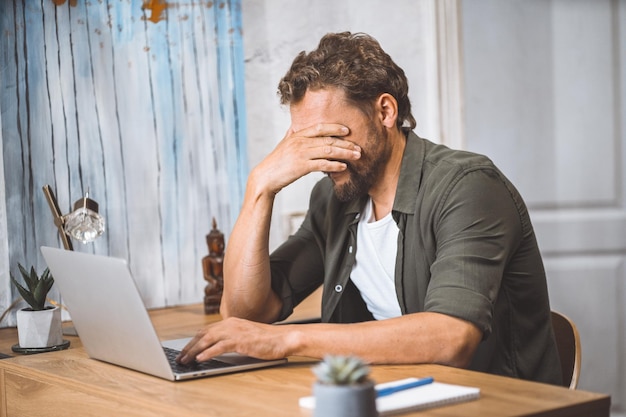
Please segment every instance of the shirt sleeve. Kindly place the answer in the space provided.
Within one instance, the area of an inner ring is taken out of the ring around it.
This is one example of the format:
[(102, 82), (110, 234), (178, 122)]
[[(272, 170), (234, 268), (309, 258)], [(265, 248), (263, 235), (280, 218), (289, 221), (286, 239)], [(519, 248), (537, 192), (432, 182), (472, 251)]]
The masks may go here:
[[(295, 234), (291, 236), (271, 254), (270, 259), (272, 286), (273, 291), (281, 298), (283, 304), (278, 320), (284, 320), (291, 314), (296, 306), (322, 284), (324, 279), (324, 259), (321, 248), (323, 244), (320, 240), (319, 227), (315, 227), (323, 210), (320, 209), (320, 198), (315, 197), (319, 187), (317, 185), (312, 192), (310, 207), (302, 224)], [(318, 229), (318, 233), (313, 232)]]
[(450, 315), (472, 322), (482, 330), (485, 339), (491, 332), (494, 308), (507, 262), (518, 247), (523, 235), (519, 204), (510, 185), (496, 169), (482, 168), (461, 173), (450, 183), (439, 203), (433, 226), (437, 245), (435, 262), (431, 266), (431, 279), (428, 286), (425, 302), (425, 310)]

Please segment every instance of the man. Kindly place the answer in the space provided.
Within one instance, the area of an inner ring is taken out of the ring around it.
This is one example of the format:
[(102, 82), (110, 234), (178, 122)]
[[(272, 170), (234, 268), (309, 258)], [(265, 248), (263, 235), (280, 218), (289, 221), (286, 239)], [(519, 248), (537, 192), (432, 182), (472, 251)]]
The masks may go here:
[[(560, 383), (559, 360), (550, 323), (550, 310), (543, 265), (526, 208), (516, 189), (485, 156), (452, 150), (417, 137), (412, 131), (416, 124), (410, 109), (406, 76), (374, 39), (364, 34), (341, 33), (324, 35), (316, 51), (299, 54), (278, 86), (282, 104), (289, 104), (292, 122), (282, 142), (250, 173), (242, 210), (231, 234), (225, 256), (224, 287), (221, 312), (225, 320), (201, 330), (180, 355), (179, 361), (203, 360), (230, 351), (266, 359), (298, 355), (320, 358), (327, 354), (354, 354), (371, 363), (439, 363), (545, 382)], [(309, 210), (301, 228), (270, 256), (268, 246), (271, 213), (276, 193), (294, 181), (315, 170), (328, 174), (312, 190)], [(323, 283), (322, 323), (278, 326), (267, 324), (286, 318), (296, 305)]]

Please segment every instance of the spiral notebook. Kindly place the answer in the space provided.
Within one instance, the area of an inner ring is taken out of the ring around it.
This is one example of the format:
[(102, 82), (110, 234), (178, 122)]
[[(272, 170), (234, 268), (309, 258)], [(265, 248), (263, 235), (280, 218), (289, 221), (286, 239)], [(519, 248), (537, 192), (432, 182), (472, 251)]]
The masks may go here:
[[(435, 407), (473, 400), (479, 398), (480, 394), (480, 389), (475, 387), (470, 387), (436, 382), (430, 384), (398, 392), (388, 396), (380, 397), (376, 399), (377, 410), (381, 416), (386, 416), (393, 415)], [(307, 409), (315, 409), (315, 400), (313, 396), (300, 398), (299, 403), (300, 407)], [(396, 385), (401, 385), (418, 379), (416, 378), (408, 378), (406, 379), (376, 385), (376, 390)]]

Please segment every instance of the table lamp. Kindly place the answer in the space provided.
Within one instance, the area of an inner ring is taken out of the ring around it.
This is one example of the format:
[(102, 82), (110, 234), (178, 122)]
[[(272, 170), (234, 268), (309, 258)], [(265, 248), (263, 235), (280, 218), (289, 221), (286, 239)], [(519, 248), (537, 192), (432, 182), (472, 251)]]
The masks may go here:
[[(49, 185), (44, 185), (43, 190), (53, 215), (54, 223), (57, 227), (63, 245), (66, 250), (73, 250), (73, 245), (70, 237), (76, 239), (84, 244), (92, 242), (105, 232), (105, 220), (98, 212), (98, 203), (89, 198), (89, 190), (85, 193), (84, 197), (76, 201), (73, 207), (73, 211), (65, 215), (63, 215), (59, 207), (56, 197)], [(77, 336), (75, 327), (63, 327), (63, 334), (68, 335)]]
[(82, 242), (84, 244), (92, 242), (104, 233), (105, 227), (105, 220), (98, 212), (98, 203), (89, 198), (89, 190), (85, 193), (84, 197), (76, 201), (73, 207), (73, 211), (65, 215), (62, 214), (55, 196), (49, 185), (44, 185), (43, 190), (53, 215), (54, 223), (57, 227), (63, 244), (66, 250), (73, 250), (73, 246), (70, 237)]

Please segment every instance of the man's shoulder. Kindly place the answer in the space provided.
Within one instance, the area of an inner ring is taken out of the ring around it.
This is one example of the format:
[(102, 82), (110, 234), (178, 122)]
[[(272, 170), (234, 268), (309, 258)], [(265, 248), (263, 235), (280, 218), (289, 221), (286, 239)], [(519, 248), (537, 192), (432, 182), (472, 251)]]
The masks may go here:
[(409, 132), (407, 136), (407, 144), (403, 161), (404, 178), (410, 178), (412, 182), (417, 179), (420, 183), (424, 181), (439, 181), (468, 172), (480, 169), (485, 169), (498, 172), (497, 168), (490, 158), (484, 155), (466, 150), (453, 149), (443, 144), (439, 144), (418, 136), (413, 132)]
[(422, 141), (424, 149), (424, 163), (429, 166), (424, 168), (445, 167), (449, 168), (454, 167), (461, 169), (466, 169), (480, 167), (496, 167), (491, 159), (485, 155), (466, 150), (454, 149), (442, 144), (438, 144), (417, 136), (417, 140)]

